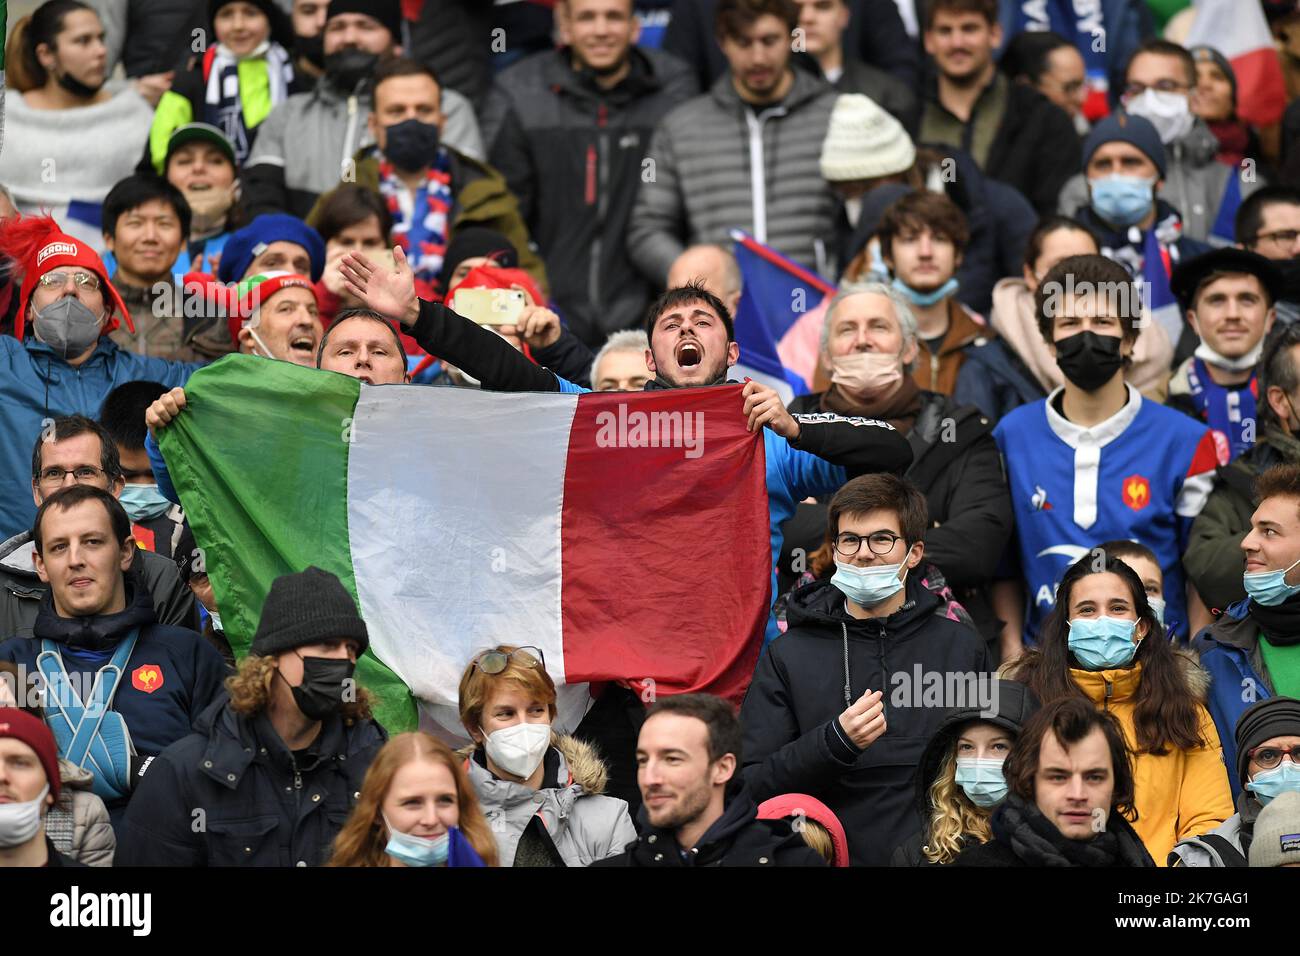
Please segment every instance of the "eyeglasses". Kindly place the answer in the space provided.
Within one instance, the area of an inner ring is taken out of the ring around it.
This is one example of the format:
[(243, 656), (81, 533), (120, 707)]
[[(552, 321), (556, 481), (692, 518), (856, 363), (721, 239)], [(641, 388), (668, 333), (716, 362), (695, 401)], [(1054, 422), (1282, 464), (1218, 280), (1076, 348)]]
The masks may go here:
[(93, 481), (107, 474), (102, 468), (86, 465), (82, 465), (70, 470), (55, 466), (44, 469), (39, 474), (38, 483), (43, 486), (50, 486), (63, 484), (68, 474), (73, 474), (75, 482), (79, 484)]
[(1140, 96), (1149, 89), (1154, 89), (1159, 92), (1176, 93), (1182, 93), (1191, 91), (1191, 86), (1179, 83), (1174, 80), (1163, 79), (1150, 86), (1135, 82), (1127, 84), (1124, 89), (1124, 98), (1134, 98)]
[(510, 651), (504, 651), (493, 649), (482, 653), (473, 661), (473, 665), (477, 667), (485, 674), (494, 675), (502, 673), (506, 668), (511, 658), (516, 658), (518, 664), (527, 667), (544, 667), (544, 655), (540, 648), (533, 646), (522, 646)]
[(1293, 764), (1300, 766), (1300, 744), (1289, 748), (1263, 747), (1257, 747), (1248, 751), (1248, 755), (1264, 769), (1272, 769), (1278, 767), (1284, 755), (1289, 755)]
[(70, 278), (78, 288), (91, 291), (99, 291), (101, 284), (100, 279), (92, 273), (80, 271), (72, 273), (56, 272), (44, 273), (38, 280), (40, 285), (45, 288), (64, 288)]
[(840, 554), (846, 557), (850, 557), (858, 554), (863, 542), (866, 541), (870, 552), (879, 556), (887, 554), (894, 548), (895, 543), (903, 537), (888, 531), (879, 531), (865, 537), (847, 532), (838, 534), (834, 540), (834, 548)]
[(1287, 247), (1292, 246), (1300, 235), (1300, 230), (1289, 229), (1287, 230), (1277, 230), (1272, 232), (1256, 234), (1255, 239), (1256, 243), (1268, 242), (1272, 242), (1278, 245)]

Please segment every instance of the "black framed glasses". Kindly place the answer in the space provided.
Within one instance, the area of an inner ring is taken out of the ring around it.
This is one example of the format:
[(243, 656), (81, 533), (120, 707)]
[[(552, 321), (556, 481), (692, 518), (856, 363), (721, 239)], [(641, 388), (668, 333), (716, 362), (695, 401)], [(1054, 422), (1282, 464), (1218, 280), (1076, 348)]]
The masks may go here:
[(1300, 230), (1287, 229), (1264, 233), (1260, 233), (1255, 236), (1255, 243), (1271, 242), (1283, 246), (1292, 246), (1300, 235)]
[(1265, 747), (1254, 747), (1247, 754), (1264, 769), (1273, 769), (1280, 765), (1284, 755), (1289, 755), (1293, 764), (1300, 766), (1300, 745), (1296, 745), (1289, 748)]
[(70, 277), (78, 288), (93, 291), (99, 290), (101, 283), (100, 279), (92, 273), (81, 271), (70, 273), (56, 271), (43, 274), (38, 281), (44, 288), (56, 288), (61, 289), (65, 287)]
[(525, 645), (510, 651), (504, 651), (496, 648), (483, 652), (474, 659), (473, 664), (486, 674), (493, 675), (503, 673), (512, 657), (520, 666), (545, 668), (543, 652), (539, 647)]
[(55, 466), (43, 469), (39, 474), (38, 483), (43, 486), (50, 486), (63, 484), (68, 474), (72, 474), (75, 482), (79, 484), (94, 481), (107, 474), (102, 468), (86, 465), (82, 465), (70, 470)]
[(879, 556), (885, 555), (892, 551), (896, 542), (902, 540), (902, 536), (888, 531), (878, 531), (866, 536), (843, 532), (837, 535), (833, 541), (836, 552), (845, 557), (851, 557), (858, 554), (865, 540), (870, 552)]

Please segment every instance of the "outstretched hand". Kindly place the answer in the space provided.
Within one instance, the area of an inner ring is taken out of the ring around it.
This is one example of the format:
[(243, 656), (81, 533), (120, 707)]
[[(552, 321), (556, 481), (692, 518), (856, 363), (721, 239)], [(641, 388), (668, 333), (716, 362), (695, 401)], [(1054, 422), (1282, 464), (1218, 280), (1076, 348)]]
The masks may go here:
[(349, 252), (340, 262), (339, 267), (346, 289), (360, 300), (366, 308), (397, 319), (406, 327), (413, 327), (419, 316), (419, 301), (416, 295), (414, 274), (400, 245), (393, 248), (394, 268), (390, 270), (374, 263), (359, 251)]

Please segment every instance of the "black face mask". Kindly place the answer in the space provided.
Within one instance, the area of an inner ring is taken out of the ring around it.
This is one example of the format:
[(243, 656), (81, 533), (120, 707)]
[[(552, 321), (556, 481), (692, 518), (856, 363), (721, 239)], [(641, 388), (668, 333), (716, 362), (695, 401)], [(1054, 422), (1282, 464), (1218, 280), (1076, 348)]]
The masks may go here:
[(303, 663), (303, 677), (300, 685), (291, 687), (295, 703), (303, 714), (312, 720), (323, 720), (338, 712), (344, 703), (344, 691), (355, 670), (355, 663), (346, 659), (307, 657), (299, 655)]
[(1123, 360), (1120, 351), (1121, 337), (1107, 336), (1085, 330), (1055, 342), (1057, 365), (1068, 380), (1085, 391), (1094, 391), (1107, 383), (1122, 366)]
[(324, 69), (323, 34), (318, 34), (311, 37), (294, 36), (293, 51), (296, 57), (300, 57), (319, 69)]
[(439, 145), (439, 129), (437, 125), (413, 118), (385, 127), (386, 143), (384, 154), (393, 165), (406, 172), (414, 172), (429, 166), (434, 162)]
[(65, 71), (57, 76), (56, 80), (59, 85), (74, 96), (85, 99), (90, 99), (96, 96), (102, 87), (103, 83), (95, 87), (88, 86), (75, 78)]
[(353, 93), (359, 84), (372, 76), (379, 59), (378, 55), (353, 48), (348, 48), (324, 57), (324, 70), (331, 83), (340, 91), (346, 93)]

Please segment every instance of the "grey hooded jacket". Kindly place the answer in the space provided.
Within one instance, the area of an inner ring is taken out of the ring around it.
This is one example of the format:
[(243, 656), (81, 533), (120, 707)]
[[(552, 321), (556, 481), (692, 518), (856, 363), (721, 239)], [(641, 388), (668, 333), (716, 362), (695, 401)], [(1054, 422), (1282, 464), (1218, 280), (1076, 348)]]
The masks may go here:
[(1263, 808), (1251, 792), (1242, 790), (1237, 799), (1238, 811), (1218, 827), (1205, 834), (1180, 840), (1173, 848), (1168, 859), (1168, 866), (1203, 867), (1217, 867), (1240, 866), (1239, 862), (1226, 862), (1218, 847), (1204, 837), (1212, 835), (1226, 839), (1243, 857), (1248, 857), (1254, 822)]
[[(1198, 118), (1189, 132), (1166, 147), (1167, 173), (1157, 195), (1181, 214), (1184, 235), (1198, 241), (1211, 242), (1210, 236), (1229, 178), (1238, 171), (1216, 160), (1219, 143), (1204, 122)], [(1079, 209), (1090, 204), (1086, 174), (1080, 173), (1071, 177), (1062, 189), (1057, 212), (1074, 217)], [(1256, 174), (1248, 181), (1243, 176), (1240, 182), (1241, 195), (1243, 199), (1264, 184), (1261, 178)], [(1218, 239), (1212, 244), (1223, 244)]]
[(533, 817), (537, 817), (566, 866), (582, 867), (622, 852), (625, 846), (638, 838), (625, 801), (603, 795), (607, 772), (596, 751), (589, 745), (571, 737), (552, 735), (552, 754), (558, 757), (557, 786), (535, 789), (497, 778), (472, 756), (464, 764), (497, 844), (500, 867), (512, 867), (520, 839)]
[(820, 154), (837, 92), (824, 81), (796, 67), (790, 91), (781, 103), (756, 111), (739, 98), (728, 71), (707, 92), (676, 107), (660, 123), (652, 139), (628, 231), (628, 250), (633, 263), (654, 283), (663, 286), (672, 262), (689, 245), (700, 243), (730, 244), (730, 229), (741, 229), (803, 266), (827, 275), (831, 266), (824, 238), (834, 235), (833, 197), (820, 171)]
[[(320, 195), (343, 182), (358, 150), (374, 142), (369, 132), (370, 95), (365, 83), (350, 95), (341, 95), (325, 76), (321, 78), (313, 90), (293, 95), (274, 108), (258, 128), (257, 138), (242, 175), (244, 203), (250, 216), (283, 211), (304, 219)], [(440, 94), (445, 123), (441, 139), (444, 144), (474, 159), (485, 161), (485, 151), (474, 111), (466, 97), (447, 87)]]

